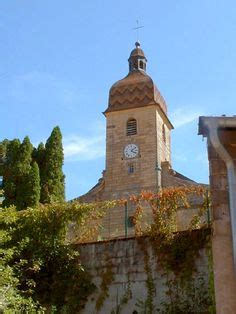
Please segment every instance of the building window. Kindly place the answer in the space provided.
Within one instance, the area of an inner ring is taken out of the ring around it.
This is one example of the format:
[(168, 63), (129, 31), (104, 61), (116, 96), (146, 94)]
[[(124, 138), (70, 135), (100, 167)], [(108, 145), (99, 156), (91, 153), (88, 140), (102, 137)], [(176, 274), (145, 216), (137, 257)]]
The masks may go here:
[(129, 164), (128, 167), (128, 174), (130, 174), (134, 173), (134, 165), (133, 164)]
[(127, 121), (126, 131), (126, 135), (129, 136), (137, 134), (137, 121), (135, 119), (131, 119)]
[(166, 133), (164, 123), (162, 126), (162, 138), (164, 143), (166, 143)]

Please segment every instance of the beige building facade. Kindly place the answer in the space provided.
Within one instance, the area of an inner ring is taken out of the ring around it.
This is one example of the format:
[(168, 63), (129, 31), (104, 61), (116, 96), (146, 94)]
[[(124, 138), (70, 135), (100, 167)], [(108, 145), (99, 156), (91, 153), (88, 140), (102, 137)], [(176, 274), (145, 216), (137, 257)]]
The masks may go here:
[[(141, 192), (141, 190), (149, 190), (156, 191), (161, 184), (158, 174), (158, 167), (162, 161), (166, 161), (170, 162), (170, 130), (171, 126), (167, 119), (161, 116), (160, 107), (156, 104), (148, 106), (106, 113), (107, 123), (106, 152), (106, 171), (104, 177), (106, 184), (106, 194), (105, 199), (110, 198), (115, 199), (125, 197), (124, 192), (135, 193)], [(127, 135), (127, 124), (130, 121), (135, 121), (137, 130), (136, 134)], [(162, 128), (165, 128), (165, 140), (162, 132)]]

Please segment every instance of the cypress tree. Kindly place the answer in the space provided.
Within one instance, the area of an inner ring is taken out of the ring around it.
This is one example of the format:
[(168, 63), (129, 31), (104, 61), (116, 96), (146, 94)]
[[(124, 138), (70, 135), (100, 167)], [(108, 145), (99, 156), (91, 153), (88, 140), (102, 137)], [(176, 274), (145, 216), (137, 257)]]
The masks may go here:
[(20, 147), (20, 143), (19, 139), (15, 139), (11, 141), (9, 141), (9, 142), (6, 149), (4, 166), (3, 167), (3, 181), (4, 197), (3, 206), (17, 205), (16, 204), (17, 187), (18, 181), (17, 172), (17, 165), (19, 154)]
[(4, 164), (6, 160), (7, 145), (9, 144), (9, 141), (6, 139), (1, 142), (0, 143), (0, 176), (3, 176), (4, 168)]
[[(43, 203), (50, 203), (55, 202), (64, 201), (65, 197), (64, 176), (62, 169), (64, 157), (63, 152), (62, 139), (62, 135), (59, 127), (57, 125), (53, 130), (45, 145), (45, 158), (43, 163), (44, 165), (40, 171), (41, 177), (41, 197), (40, 201)], [(40, 151), (43, 152), (43, 149), (41, 145)]]
[(39, 171), (41, 167), (43, 169), (45, 165), (45, 147), (44, 143), (41, 142), (36, 149), (35, 147), (32, 154), (32, 157), (35, 162), (36, 161), (39, 167)]
[(32, 157), (33, 147), (30, 141), (29, 137), (25, 137), (19, 149), (18, 159), (16, 164), (17, 170), (16, 168), (17, 182), (17, 183), (16, 205), (18, 209), (23, 209), (27, 207), (27, 200), (29, 196), (28, 186), (27, 181), (28, 183), (29, 176), (31, 169)]
[[(41, 142), (38, 146), (37, 148), (34, 148), (33, 155), (33, 159), (37, 164), (39, 168), (40, 181), (40, 185), (42, 183), (43, 179), (45, 176), (45, 164), (46, 164), (45, 160), (45, 156), (46, 152), (45, 145)], [(41, 195), (42, 193), (42, 189), (40, 195), (40, 200), (42, 203), (41, 199), (43, 199)]]
[(38, 205), (39, 204), (40, 196), (40, 181), (39, 168), (36, 162), (33, 162), (33, 163), (29, 172), (28, 175), (25, 176), (26, 179), (24, 185), (24, 205), (23, 205), (25, 208), (30, 207), (34, 207)]
[(29, 171), (31, 167), (32, 157), (33, 147), (28, 136), (26, 136), (20, 146), (18, 160), (18, 172), (19, 176), (23, 175), (29, 172)]

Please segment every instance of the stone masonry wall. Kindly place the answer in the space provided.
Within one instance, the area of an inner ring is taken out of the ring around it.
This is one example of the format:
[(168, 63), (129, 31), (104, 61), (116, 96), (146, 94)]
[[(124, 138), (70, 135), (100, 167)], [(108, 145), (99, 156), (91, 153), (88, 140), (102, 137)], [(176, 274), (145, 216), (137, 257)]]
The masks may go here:
[[(105, 314), (112, 313), (113, 309), (115, 314), (117, 309), (120, 305), (120, 314), (133, 313), (141, 313), (135, 304), (140, 301), (145, 301), (147, 297), (147, 273), (145, 270), (144, 251), (137, 238), (128, 238), (104, 242), (100, 242), (82, 245), (79, 247), (82, 264), (86, 266), (93, 279), (93, 281), (98, 288), (96, 292), (90, 296), (88, 301), (82, 313), (91, 314), (100, 313)], [(155, 291), (153, 300), (155, 308), (159, 307), (161, 301), (165, 299), (165, 279), (160, 271), (157, 270), (157, 258), (154, 253), (148, 238), (140, 238), (150, 258), (148, 263), (151, 271), (151, 276), (154, 283)], [(96, 308), (96, 303), (101, 292), (100, 286), (103, 277), (102, 273), (107, 273), (111, 271), (115, 275), (108, 289), (108, 295), (105, 299), (103, 306), (99, 311)], [(207, 276), (208, 270), (208, 260), (203, 249), (196, 263), (199, 271)], [(132, 297), (128, 299), (128, 304), (122, 304), (122, 299), (125, 295), (129, 297), (131, 292)]]
[[(162, 131), (162, 126), (165, 122), (159, 113), (158, 106), (151, 106), (130, 110), (124, 110), (107, 114), (106, 155), (106, 160), (105, 185), (103, 199), (116, 199), (125, 198), (129, 195), (140, 193), (143, 190), (152, 190), (156, 191), (157, 187), (157, 177), (156, 168), (157, 162), (169, 161), (170, 155), (170, 139), (168, 126), (165, 124), (166, 142), (163, 144)], [(124, 149), (126, 145), (131, 143), (136, 144), (139, 148), (139, 153), (137, 157), (132, 159), (128, 159), (124, 157)], [(137, 135), (126, 136), (126, 127), (127, 121), (132, 118), (137, 120)], [(128, 173), (128, 165), (133, 163), (134, 169), (134, 173)], [(159, 155), (157, 157), (157, 148)]]

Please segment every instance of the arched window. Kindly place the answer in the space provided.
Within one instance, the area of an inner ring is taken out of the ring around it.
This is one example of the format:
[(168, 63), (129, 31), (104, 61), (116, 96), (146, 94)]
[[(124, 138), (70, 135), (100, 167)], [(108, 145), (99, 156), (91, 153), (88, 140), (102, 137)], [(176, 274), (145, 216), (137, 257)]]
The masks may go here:
[(126, 130), (126, 135), (128, 136), (137, 134), (137, 121), (135, 119), (131, 119), (127, 121)]
[(164, 143), (166, 143), (166, 133), (164, 123), (162, 126), (162, 138)]

